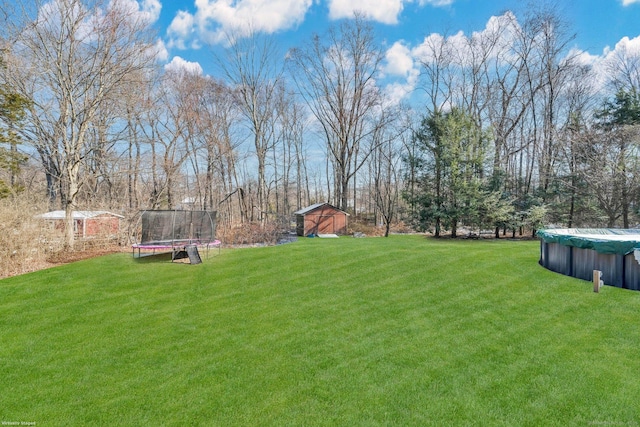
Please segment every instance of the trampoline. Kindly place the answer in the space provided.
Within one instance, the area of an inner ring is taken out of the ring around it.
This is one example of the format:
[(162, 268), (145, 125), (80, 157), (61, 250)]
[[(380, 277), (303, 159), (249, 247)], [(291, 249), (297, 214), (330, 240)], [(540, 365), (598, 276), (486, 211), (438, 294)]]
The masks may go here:
[(602, 271), (602, 279), (606, 285), (635, 290), (640, 290), (640, 229), (573, 229), (547, 229), (538, 231), (537, 235), (540, 239), (540, 265), (552, 271), (585, 280), (593, 280), (593, 270)]
[(204, 248), (208, 256), (209, 249), (217, 247), (219, 251), (222, 243), (215, 238), (216, 220), (216, 212), (204, 211), (164, 210), (150, 210), (141, 212), (141, 219), (142, 227), (140, 243), (132, 244), (132, 254), (139, 257), (149, 255), (171, 252), (173, 260), (189, 257), (193, 263), (200, 260), (197, 248)]

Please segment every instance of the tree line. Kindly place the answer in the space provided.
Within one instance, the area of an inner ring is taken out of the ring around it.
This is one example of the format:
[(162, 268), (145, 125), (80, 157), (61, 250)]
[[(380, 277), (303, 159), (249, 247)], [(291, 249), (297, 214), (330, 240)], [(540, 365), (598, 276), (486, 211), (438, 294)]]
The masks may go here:
[[(251, 33), (229, 34), (225, 46), (214, 58), (218, 69), (215, 78), (183, 68), (160, 67), (161, 53), (151, 19), (127, 1), (56, 0), (45, 4), (4, 2), (0, 78), (0, 197), (10, 197), (22, 191), (42, 195), (52, 208), (65, 209), (69, 225), (73, 209), (103, 207), (130, 215), (142, 209), (198, 208), (217, 211), (221, 226), (289, 222), (292, 212), (312, 203), (324, 202), (384, 225), (387, 235), (392, 224), (402, 219), (416, 229), (457, 235), (462, 228), (513, 234), (545, 225), (633, 227), (638, 218), (638, 185), (637, 126), (640, 115), (638, 56), (622, 50), (608, 60), (607, 82), (600, 82), (594, 70), (570, 47), (574, 37), (567, 22), (549, 8), (527, 10), (518, 18), (510, 11), (491, 19), (485, 30), (468, 35), (429, 35), (417, 52), (419, 75), (410, 106), (392, 100), (382, 85), (386, 54), (373, 28), (362, 15), (340, 22), (300, 46), (283, 52), (270, 35)], [(67, 235), (68, 245), (74, 245), (71, 225)]]
[(602, 82), (596, 71), (584, 62), (577, 51), (569, 49), (575, 36), (553, 11), (542, 9), (531, 13), (520, 23), (512, 13), (505, 13), (482, 33), (447, 38), (435, 37), (427, 44), (423, 63), (425, 91), (430, 103), (414, 135), (416, 150), (408, 154), (406, 163), (412, 171), (405, 187), (413, 216), (420, 227), (433, 229), (436, 235), (445, 227), (455, 237), (458, 225), (463, 224), (481, 229), (494, 229), (497, 238), (501, 229), (513, 233), (526, 227), (534, 231), (545, 223), (568, 227), (583, 226), (631, 227), (638, 219), (638, 93), (638, 56), (623, 50), (608, 58), (605, 64), (609, 81)]

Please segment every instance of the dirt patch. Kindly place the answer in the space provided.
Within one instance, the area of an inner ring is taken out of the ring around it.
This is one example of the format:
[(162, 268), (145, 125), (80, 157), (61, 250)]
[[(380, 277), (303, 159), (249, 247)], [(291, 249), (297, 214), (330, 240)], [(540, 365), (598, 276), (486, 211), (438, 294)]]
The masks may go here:
[(4, 267), (0, 273), (0, 279), (16, 276), (49, 268), (82, 260), (124, 251), (124, 249), (117, 247), (112, 248), (93, 249), (70, 251), (60, 251), (49, 255), (44, 259), (10, 259), (9, 262), (5, 263)]
[(47, 264), (56, 265), (64, 264), (97, 257), (114, 253), (121, 252), (122, 250), (118, 248), (109, 248), (107, 249), (92, 249), (80, 251), (61, 251), (50, 255), (46, 260)]

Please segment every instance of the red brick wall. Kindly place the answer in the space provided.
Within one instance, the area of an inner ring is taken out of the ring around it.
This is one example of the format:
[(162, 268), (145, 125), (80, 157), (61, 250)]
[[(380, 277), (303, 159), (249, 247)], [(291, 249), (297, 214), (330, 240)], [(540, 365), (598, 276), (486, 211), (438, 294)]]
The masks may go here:
[(105, 236), (117, 234), (119, 230), (119, 218), (111, 216), (101, 216), (93, 218), (86, 219), (86, 224), (85, 237), (101, 236)]
[[(84, 237), (107, 236), (116, 235), (119, 231), (119, 224), (120, 218), (108, 215), (103, 215), (97, 217), (86, 219), (78, 219), (74, 220), (75, 224), (75, 233), (77, 237)], [(58, 230), (63, 231), (65, 227), (65, 220), (53, 220), (52, 222), (55, 229)], [(86, 222), (85, 231), (83, 236), (83, 223)]]

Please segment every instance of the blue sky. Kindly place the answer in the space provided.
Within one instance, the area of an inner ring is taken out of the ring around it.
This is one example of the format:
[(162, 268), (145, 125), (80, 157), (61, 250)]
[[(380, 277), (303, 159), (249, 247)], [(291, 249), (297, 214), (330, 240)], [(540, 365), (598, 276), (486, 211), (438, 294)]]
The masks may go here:
[[(402, 64), (411, 67), (411, 57), (430, 33), (452, 35), (460, 31), (467, 34), (484, 29), (492, 16), (500, 16), (508, 9), (520, 18), (527, 2), (512, 0), (193, 0), (188, 2), (161, 0), (139, 0), (142, 9), (153, 9), (158, 18), (155, 24), (165, 49), (167, 67), (186, 67), (208, 75), (216, 76), (212, 52), (222, 47), (225, 31), (233, 30), (250, 24), (255, 30), (274, 35), (284, 52), (288, 47), (299, 46), (314, 33), (322, 34), (333, 22), (353, 16), (354, 9), (363, 12), (375, 27), (382, 48), (389, 51), (388, 58), (400, 77), (412, 74), (407, 68), (403, 75)], [(640, 52), (640, 0), (556, 0), (553, 7), (565, 18), (576, 38), (572, 47), (584, 53), (585, 60), (595, 64), (620, 46), (630, 47)]]

